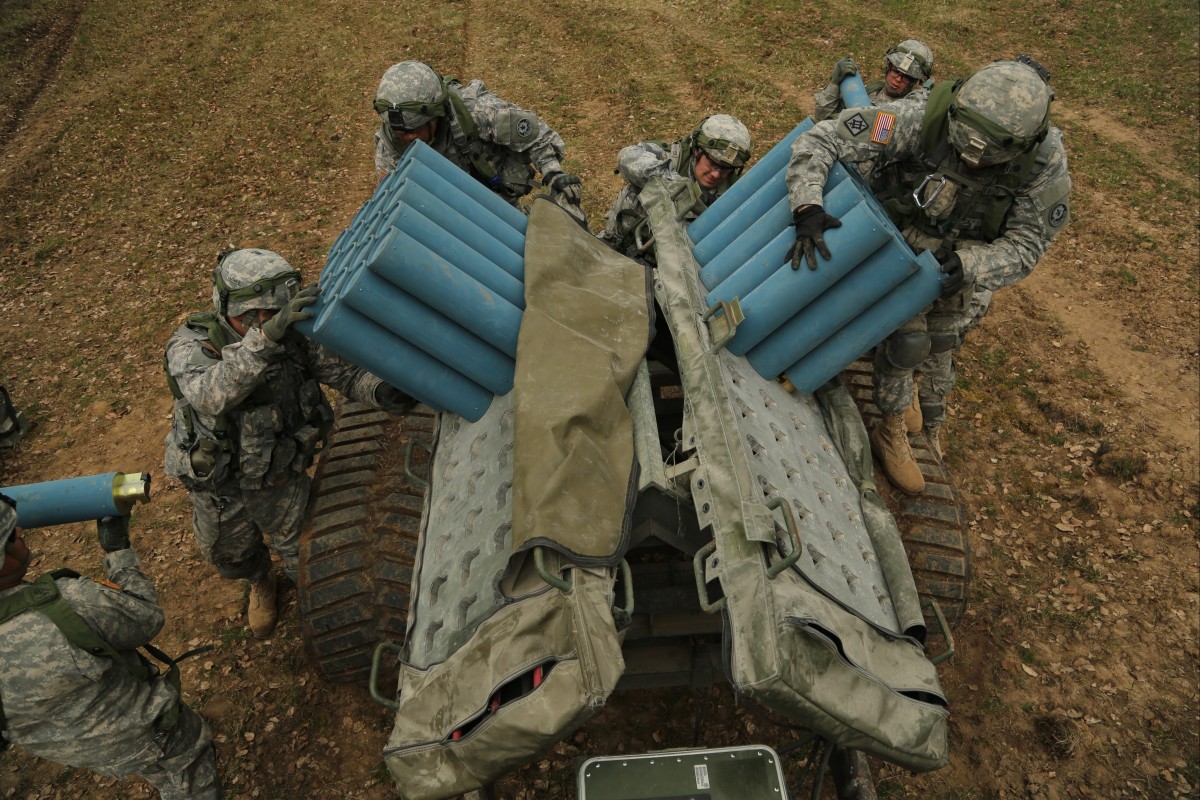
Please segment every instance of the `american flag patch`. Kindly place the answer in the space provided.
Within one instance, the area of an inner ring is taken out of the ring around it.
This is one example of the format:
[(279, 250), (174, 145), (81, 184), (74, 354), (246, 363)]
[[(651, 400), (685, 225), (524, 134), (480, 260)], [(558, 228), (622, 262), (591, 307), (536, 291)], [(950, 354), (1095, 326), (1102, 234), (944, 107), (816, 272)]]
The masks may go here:
[(877, 112), (874, 128), (871, 137), (871, 142), (882, 144), (887, 144), (890, 140), (891, 135), (895, 124), (895, 114), (888, 112)]

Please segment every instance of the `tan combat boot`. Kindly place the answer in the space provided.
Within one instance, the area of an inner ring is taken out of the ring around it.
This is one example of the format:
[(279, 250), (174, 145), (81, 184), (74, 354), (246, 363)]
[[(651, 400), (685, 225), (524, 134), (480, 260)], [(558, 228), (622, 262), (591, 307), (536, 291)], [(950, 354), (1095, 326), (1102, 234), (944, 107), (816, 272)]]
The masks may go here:
[(273, 570), (269, 569), (264, 575), (255, 580), (250, 580), (250, 589), (248, 609), (248, 621), (251, 632), (256, 638), (263, 639), (270, 637), (275, 629), (278, 617), (276, 591), (276, 577)]
[(902, 491), (912, 495), (920, 494), (925, 489), (925, 482), (911, 450), (903, 414), (884, 416), (871, 432), (870, 439), (872, 451), (882, 464), (885, 472), (893, 484)]
[(931, 448), (936, 455), (939, 461), (943, 460), (944, 456), (942, 446), (940, 440), (940, 435), (941, 425), (932, 425), (924, 428), (927, 440)]
[(919, 402), (919, 395), (916, 384), (914, 382), (912, 404), (903, 411), (903, 420), (908, 433), (917, 433), (921, 431), (923, 424), (923, 416)]

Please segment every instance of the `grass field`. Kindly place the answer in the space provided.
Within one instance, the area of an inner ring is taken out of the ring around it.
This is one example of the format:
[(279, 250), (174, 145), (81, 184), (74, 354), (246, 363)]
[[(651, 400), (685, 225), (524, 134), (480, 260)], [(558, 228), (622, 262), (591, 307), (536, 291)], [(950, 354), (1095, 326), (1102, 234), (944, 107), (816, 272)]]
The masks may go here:
[[(391, 723), (360, 689), (324, 686), (305, 660), (293, 609), (269, 647), (244, 636), (241, 588), (218, 580), (194, 549), (186, 495), (160, 468), (171, 401), (161, 374), (162, 345), (187, 313), (209, 306), (213, 257), (228, 246), (269, 246), (315, 280), (329, 246), (374, 188), (371, 102), (379, 77), (391, 63), (416, 57), (463, 79), (479, 77), (504, 98), (538, 111), (568, 142), (567, 166), (584, 178), (585, 208), (595, 230), (620, 183), (612, 173), (618, 148), (641, 139), (678, 139), (710, 112), (734, 113), (747, 123), (760, 154), (804, 118), (836, 59), (852, 53), (870, 78), (888, 45), (915, 36), (934, 48), (938, 80), (950, 80), (994, 59), (1028, 52), (1051, 70), (1074, 183), (1072, 222), (1030, 279), (1003, 294), (964, 350), (947, 457), (969, 504), (974, 555), (973, 612), (958, 630), (959, 654), (940, 669), (952, 706), (952, 764), (924, 777), (876, 764), (879, 795), (938, 799), (1200, 797), (1198, 490), (1198, 264), (1200, 14), (1194, 2), (1063, 0), (748, 2), (550, 0), (544, 3), (456, 1), (401, 7), (350, 0), (151, 2), (144, 0), (0, 0), (0, 324), (5, 342), (0, 378), (36, 426), (16, 451), (0, 452), (0, 483), (15, 484), (117, 469), (154, 471), (156, 501), (136, 516), (135, 539), (170, 616), (161, 644), (172, 652), (210, 641), (221, 648), (184, 668), (188, 698), (212, 720), (229, 797), (392, 797), (379, 757)], [(682, 690), (616, 697), (595, 721), (500, 786), (505, 798), (570, 797), (573, 767), (587, 755), (691, 745), (696, 699)], [(0, 757), (0, 798), (151, 797), (147, 786), (56, 767), (10, 751)], [(786, 740), (716, 687), (706, 697), (706, 744)], [(84, 525), (31, 533), (36, 572), (63, 564), (97, 575), (99, 555)]]

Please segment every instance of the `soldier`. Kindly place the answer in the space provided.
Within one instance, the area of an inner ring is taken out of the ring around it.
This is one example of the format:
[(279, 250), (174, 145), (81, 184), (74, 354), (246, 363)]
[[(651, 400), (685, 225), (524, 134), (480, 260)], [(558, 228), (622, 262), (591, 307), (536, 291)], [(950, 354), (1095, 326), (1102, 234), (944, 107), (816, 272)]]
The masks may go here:
[[(934, 59), (931, 49), (921, 41), (908, 39), (887, 50), (883, 59), (884, 77), (865, 86), (872, 105), (889, 103), (910, 96), (920, 96), (932, 87), (932, 78)], [(836, 62), (829, 84), (814, 96), (813, 121), (820, 121), (833, 117), (845, 109), (840, 90), (841, 83), (845, 78), (859, 73), (859, 68), (852, 57), (847, 56)]]
[(194, 315), (168, 339), (165, 364), (175, 403), (172, 429), (166, 439), (165, 472), (180, 479), (190, 494), (195, 535), (201, 551), (222, 577), (249, 581), (248, 622), (254, 636), (269, 637), (276, 624), (276, 581), (264, 535), (281, 559), (286, 576), (296, 583), (300, 526), (310, 490), (309, 466), (334, 417), (319, 384), (331, 385), (354, 400), (398, 414), (407, 413), (416, 401), (361, 369), (348, 364), (290, 329), (295, 322), (314, 316), (304, 309), (317, 301), (317, 286), (297, 291), (301, 277), (280, 255), (259, 248), (223, 252), (213, 273), (215, 310)]
[[(897, 487), (914, 495), (924, 490), (924, 481), (910, 449), (906, 432), (923, 425), (933, 448), (941, 456), (940, 429), (944, 420), (946, 399), (954, 381), (954, 358), (967, 331), (987, 312), (993, 292), (1027, 277), (1069, 219), (1070, 181), (1061, 131), (1050, 123), (1051, 92), (1048, 71), (1024, 55), (1017, 60), (992, 62), (964, 80), (939, 84), (926, 98), (879, 108), (844, 110), (836, 119), (819, 123), (795, 141), (787, 178), (796, 231), (792, 268), (805, 261), (816, 270), (816, 252), (830, 256), (822, 232), (841, 223), (821, 209), (822, 189), (833, 160), (855, 165), (915, 251), (933, 251), (945, 275), (939, 300), (876, 347), (874, 400), (884, 417), (871, 434), (872, 449)], [(918, 397), (914, 397), (913, 370), (923, 371)]]
[(534, 113), (509, 103), (487, 89), (482, 80), (472, 80), (465, 86), (455, 79), (443, 77), (426, 63), (409, 60), (389, 67), (380, 81), (373, 106), (382, 123), (375, 135), (375, 160), (380, 179), (391, 173), (402, 154), (414, 140), (420, 139), (515, 206), (517, 201), (539, 185), (533, 174), (535, 167), (553, 200), (582, 221), (580, 178), (563, 170), (564, 144), (562, 138)]
[(0, 726), (4, 739), (39, 757), (117, 777), (139, 775), (156, 788), (164, 799), (222, 797), (209, 728), (203, 719), (181, 700), (177, 667), (161, 675), (135, 648), (148, 646), (165, 621), (152, 581), (139, 569), (137, 553), (131, 549), (125, 516), (98, 520), (98, 536), (108, 581), (97, 582), (60, 569), (31, 583), (23, 582), (31, 556), (17, 523), (14, 501), (0, 494), (0, 552), (5, 557), (0, 572)]
[(618, 171), (626, 181), (607, 213), (605, 229), (599, 237), (619, 252), (647, 264), (653, 263), (653, 249), (639, 250), (638, 237), (650, 238), (644, 227), (646, 214), (638, 198), (639, 193), (651, 178), (661, 177), (686, 194), (694, 204), (686, 219), (693, 219), (736, 181), (751, 155), (751, 137), (745, 125), (735, 117), (723, 113), (705, 117), (689, 135), (673, 143), (654, 141), (627, 146), (618, 153)]

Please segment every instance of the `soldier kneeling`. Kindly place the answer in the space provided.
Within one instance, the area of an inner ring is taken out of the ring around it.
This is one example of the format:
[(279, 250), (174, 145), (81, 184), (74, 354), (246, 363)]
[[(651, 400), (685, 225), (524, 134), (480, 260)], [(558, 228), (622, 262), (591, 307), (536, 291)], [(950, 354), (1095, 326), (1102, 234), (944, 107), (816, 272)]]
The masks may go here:
[(39, 757), (117, 777), (138, 774), (158, 790), (162, 798), (222, 798), (209, 727), (181, 698), (177, 667), (160, 674), (135, 648), (148, 646), (165, 622), (152, 581), (140, 570), (136, 553), (130, 547), (126, 517), (109, 517), (97, 523), (108, 581), (98, 583), (66, 570), (56, 570), (31, 583), (23, 582), (31, 556), (23, 538), (12, 499), (0, 494), (0, 550), (5, 558), (0, 569), (0, 726), (4, 739)]

